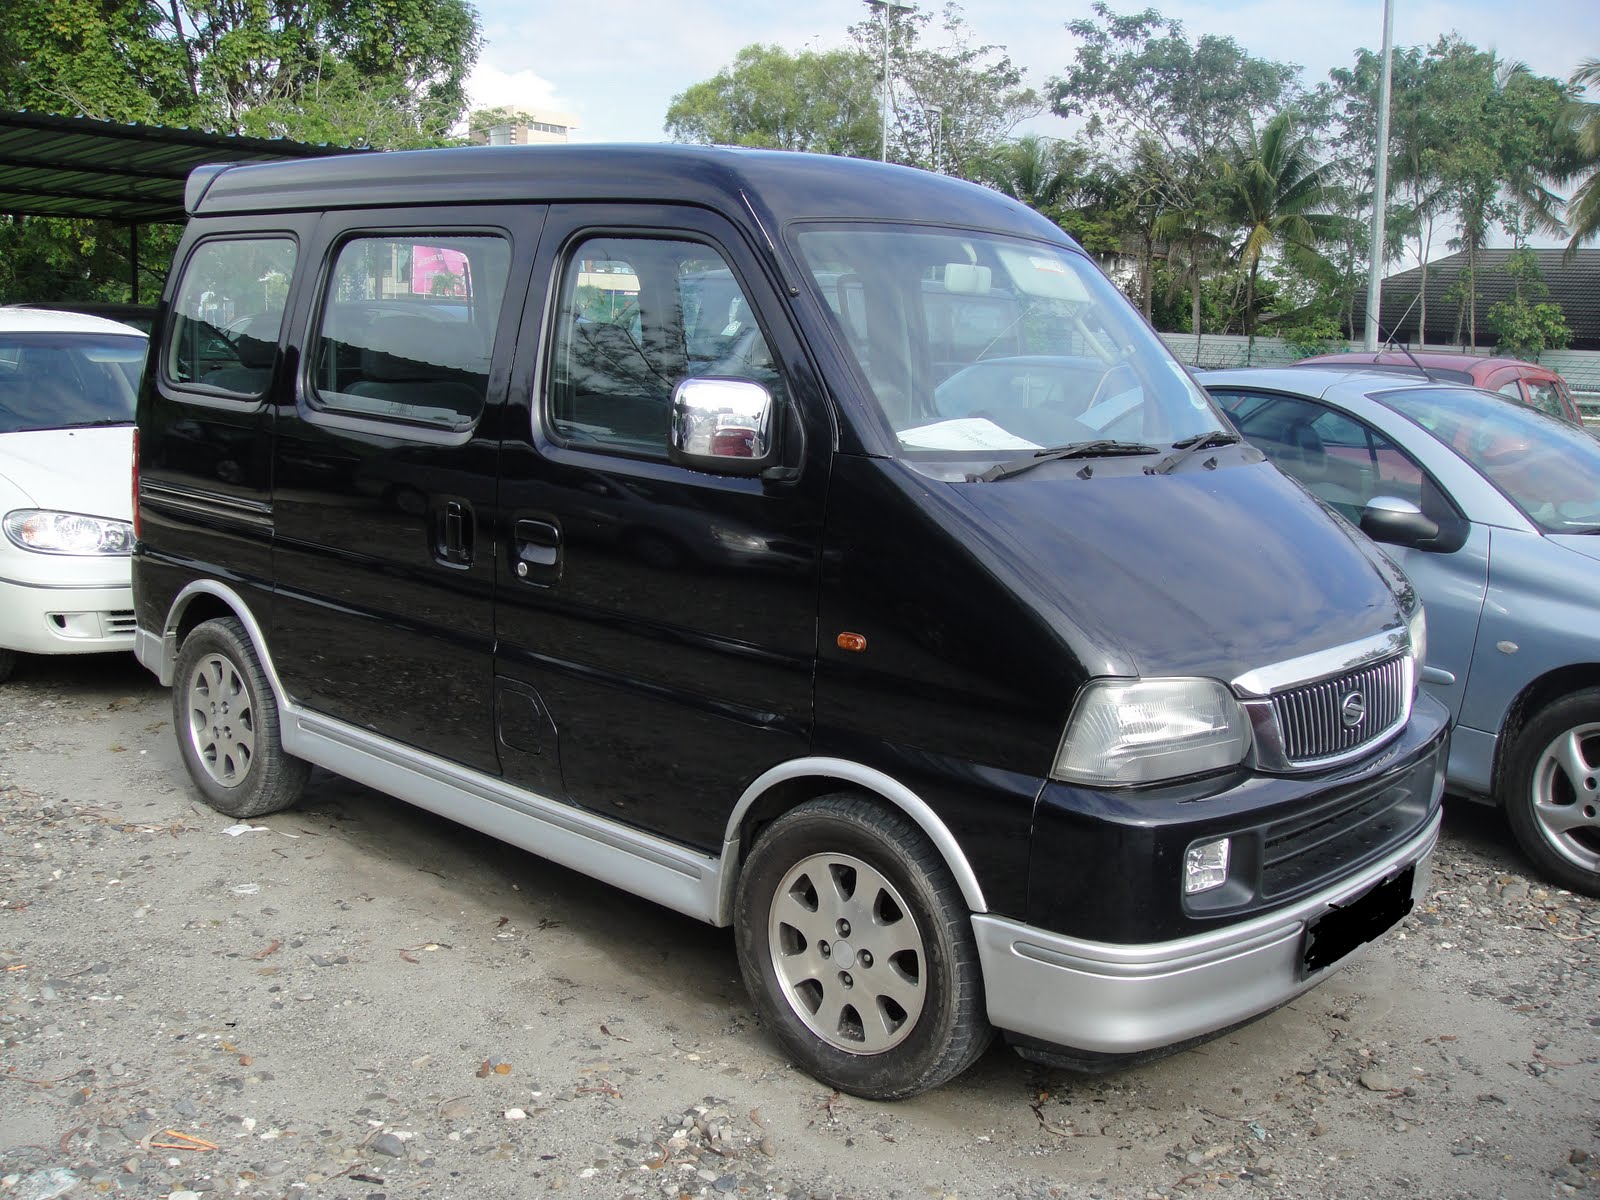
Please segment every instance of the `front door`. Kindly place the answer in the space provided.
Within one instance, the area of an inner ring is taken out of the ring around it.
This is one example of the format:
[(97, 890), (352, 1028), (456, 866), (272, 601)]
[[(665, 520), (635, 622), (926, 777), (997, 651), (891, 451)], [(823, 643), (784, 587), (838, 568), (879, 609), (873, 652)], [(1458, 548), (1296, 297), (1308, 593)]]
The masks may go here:
[[(558, 745), (561, 785), (571, 802), (705, 850), (719, 848), (728, 814), (746, 785), (772, 764), (806, 753), (810, 741), (819, 554), (831, 435), (813, 373), (761, 263), (732, 226), (700, 210), (576, 205), (550, 209), (534, 278), (549, 281), (548, 297), (531, 294), (518, 348), (501, 462), (495, 668), (501, 704), (501, 750), (508, 778), (549, 794), (552, 741)], [(677, 382), (698, 375), (760, 382), (779, 400), (783, 467), (758, 477), (713, 474), (668, 462), (671, 398)]]

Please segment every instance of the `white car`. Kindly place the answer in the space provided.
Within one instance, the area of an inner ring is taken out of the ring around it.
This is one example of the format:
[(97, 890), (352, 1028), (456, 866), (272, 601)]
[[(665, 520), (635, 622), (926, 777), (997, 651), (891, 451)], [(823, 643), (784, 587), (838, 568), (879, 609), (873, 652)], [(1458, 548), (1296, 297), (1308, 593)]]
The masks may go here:
[(19, 653), (45, 654), (132, 651), (135, 625), (130, 581), (132, 445), (135, 399), (147, 349), (147, 336), (130, 326), (84, 314), (11, 307), (0, 308), (0, 682), (11, 674)]

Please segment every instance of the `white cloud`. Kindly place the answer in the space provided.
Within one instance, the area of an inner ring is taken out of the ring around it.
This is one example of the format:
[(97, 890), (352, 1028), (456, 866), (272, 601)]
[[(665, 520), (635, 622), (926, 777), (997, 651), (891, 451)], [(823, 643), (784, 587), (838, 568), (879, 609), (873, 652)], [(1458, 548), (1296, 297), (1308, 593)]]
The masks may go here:
[(507, 71), (497, 66), (486, 55), (479, 60), (468, 80), (467, 87), (472, 109), (504, 107), (572, 111), (558, 94), (555, 85), (530, 69)]

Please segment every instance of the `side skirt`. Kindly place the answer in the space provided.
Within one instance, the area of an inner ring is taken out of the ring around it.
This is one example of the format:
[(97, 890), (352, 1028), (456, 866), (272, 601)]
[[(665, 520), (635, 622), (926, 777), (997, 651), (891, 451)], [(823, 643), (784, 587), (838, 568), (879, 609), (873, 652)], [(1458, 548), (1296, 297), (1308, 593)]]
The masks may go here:
[(531, 792), (338, 721), (288, 705), (280, 705), (281, 733), (286, 752), (500, 840), (699, 920), (719, 925), (718, 901), (721, 891), (722, 861)]

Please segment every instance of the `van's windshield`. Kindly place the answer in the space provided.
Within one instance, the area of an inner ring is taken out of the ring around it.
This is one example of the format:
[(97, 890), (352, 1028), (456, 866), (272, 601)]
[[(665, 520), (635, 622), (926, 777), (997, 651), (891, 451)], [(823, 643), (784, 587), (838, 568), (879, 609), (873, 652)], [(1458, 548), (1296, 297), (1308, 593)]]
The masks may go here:
[(804, 227), (795, 238), (805, 266), (904, 457), (929, 463), (947, 461), (965, 470), (975, 461), (1007, 459), (1042, 449), (1106, 439), (1142, 443), (1159, 449), (1229, 425), (1225, 418), (1086, 257), (1064, 248), (994, 235), (902, 225), (855, 224)]

